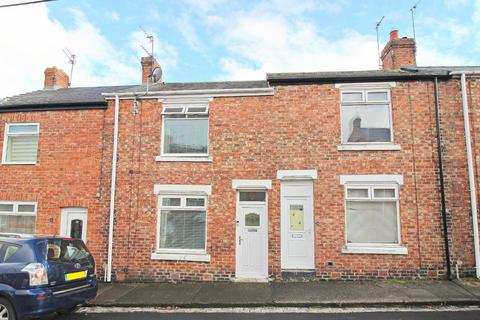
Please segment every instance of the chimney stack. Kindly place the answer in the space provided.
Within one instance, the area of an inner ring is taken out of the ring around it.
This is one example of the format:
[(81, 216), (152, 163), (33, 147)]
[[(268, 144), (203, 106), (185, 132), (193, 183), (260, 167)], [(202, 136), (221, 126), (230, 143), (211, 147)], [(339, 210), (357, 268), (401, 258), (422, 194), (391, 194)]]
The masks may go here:
[(61, 88), (68, 88), (69, 86), (69, 77), (63, 70), (59, 69), (56, 67), (50, 67), (45, 69), (44, 76), (45, 74), (44, 83), (44, 89), (47, 90), (53, 90)]
[(402, 66), (416, 66), (416, 44), (414, 39), (405, 37), (401, 38), (398, 37), (398, 30), (395, 29), (390, 32), (390, 39), (382, 51), (381, 55), (382, 65), (384, 70), (398, 70)]
[(152, 80), (152, 73), (155, 68), (160, 67), (160, 65), (156, 60), (154, 57), (150, 56), (146, 57), (142, 57), (141, 59), (142, 71), (142, 84), (146, 84), (147, 82), (151, 84), (156, 82)]

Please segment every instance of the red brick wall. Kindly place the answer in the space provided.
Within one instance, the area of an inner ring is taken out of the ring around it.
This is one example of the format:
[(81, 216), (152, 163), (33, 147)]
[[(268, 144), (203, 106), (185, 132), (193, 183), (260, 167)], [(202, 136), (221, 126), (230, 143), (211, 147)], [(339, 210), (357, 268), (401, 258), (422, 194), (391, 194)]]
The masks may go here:
[[(462, 106), (462, 100), (460, 80), (456, 78), (439, 84), (442, 134), (442, 140), (444, 149), (444, 167), (446, 187), (446, 205), (449, 219), (452, 265), (453, 271), (457, 260), (462, 261), (460, 272), (464, 275), (474, 275), (475, 260), (474, 260), (472, 219), (470, 205), (470, 191), (468, 177), (464, 121)], [(478, 198), (479, 182), (478, 175), (480, 148), (480, 83), (478, 79), (469, 79), (467, 84), (470, 124), (475, 175), (477, 183), (477, 200)]]
[(78, 111), (21, 112), (17, 113), (0, 113), (0, 150), (2, 150), (6, 123), (17, 122), (36, 122), (40, 123), (37, 165), (0, 165), (0, 200), (9, 201), (38, 201), (36, 232), (42, 234), (60, 234), (61, 211), (62, 207), (83, 207), (88, 208), (88, 225), (87, 229), (88, 245), (95, 256), (100, 273), (106, 254), (107, 216), (103, 202), (105, 191), (101, 189), (102, 160), (103, 146), (104, 110), (86, 110)]
[[(277, 87), (273, 97), (216, 98), (210, 105), (210, 153), (213, 158), (213, 163), (170, 163), (153, 161), (160, 151), (161, 104), (155, 100), (141, 100), (139, 115), (132, 114), (132, 100), (122, 101), (120, 119), (118, 184), (116, 202), (116, 216), (113, 267), (117, 280), (227, 280), (235, 275), (235, 192), (231, 186), (232, 179), (272, 179), (274, 188), (269, 192), (269, 273), (277, 279), (280, 275), (280, 186), (275, 174), (279, 169), (317, 169), (319, 177), (314, 183), (315, 255), (317, 277), (335, 279), (440, 277), (444, 274), (444, 259), (435, 132), (433, 82), (398, 82), (392, 93), (394, 142), (401, 145), (401, 151), (336, 151), (340, 138), (339, 93), (333, 84)], [(340, 174), (402, 174), (406, 183), (400, 188), (401, 242), (408, 247), (408, 255), (386, 255), (342, 254), (341, 249), (344, 244), (344, 194), (338, 179)], [(207, 216), (208, 224), (207, 251), (211, 256), (211, 263), (162, 261), (149, 259), (156, 243), (157, 199), (153, 192), (154, 184), (212, 184), (212, 189)], [(113, 103), (108, 111), (108, 118), (113, 118)], [(327, 261), (334, 261), (334, 267), (326, 267)]]

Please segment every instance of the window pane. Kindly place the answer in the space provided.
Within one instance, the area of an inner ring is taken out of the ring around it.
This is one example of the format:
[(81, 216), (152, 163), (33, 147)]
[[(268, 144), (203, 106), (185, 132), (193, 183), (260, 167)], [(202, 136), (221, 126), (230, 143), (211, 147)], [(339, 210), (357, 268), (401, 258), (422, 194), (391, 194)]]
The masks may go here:
[(203, 198), (187, 198), (186, 201), (186, 206), (199, 207), (201, 207), (205, 206), (205, 199)]
[(9, 262), (9, 260), (20, 248), (20, 246), (11, 244), (1, 243), (0, 244), (0, 252), (4, 251), (3, 252), (3, 255), (0, 255), (0, 263)]
[(6, 162), (34, 162), (37, 160), (37, 156), (38, 136), (10, 136), (7, 141)]
[(393, 189), (374, 189), (374, 197), (377, 198), (395, 198), (395, 189), (391, 188)]
[(162, 210), (161, 214), (159, 247), (163, 249), (205, 249), (205, 221), (206, 211), (193, 211), (171, 210)]
[(12, 204), (0, 204), (0, 212), (13, 212), (14, 210), (14, 205)]
[(187, 113), (205, 113), (207, 109), (206, 107), (188, 107), (187, 109)]
[(240, 201), (258, 201), (262, 202), (265, 201), (266, 197), (266, 193), (264, 192), (240, 192), (240, 197), (239, 195)]
[(260, 215), (256, 213), (252, 212), (245, 215), (245, 226), (250, 227), (259, 227), (260, 225)]
[(342, 93), (342, 101), (345, 102), (359, 102), (363, 101), (362, 94), (362, 92), (344, 92), (346, 93)]
[(368, 92), (367, 96), (367, 100), (370, 101), (374, 102), (379, 101), (387, 101), (388, 99), (388, 93), (386, 92)]
[(290, 231), (297, 232), (305, 231), (304, 230), (304, 210), (303, 205), (290, 205)]
[(19, 204), (18, 207), (18, 212), (23, 213), (35, 213), (35, 205), (31, 204)]
[(347, 191), (347, 198), (368, 198), (368, 189), (352, 189), (348, 188)]
[(184, 153), (195, 153), (206, 154), (208, 150), (208, 118), (194, 119), (182, 119), (166, 118), (164, 121), (165, 128), (164, 129), (164, 153), (168, 154), (169, 153), (179, 154)]
[(0, 215), (0, 232), (7, 233), (14, 233), (33, 234), (35, 231), (35, 216), (20, 216), (4, 215)]
[(371, 105), (367, 106), (342, 106), (342, 142), (391, 142), (390, 123), (390, 113), (388, 105)]
[(181, 204), (181, 199), (179, 198), (162, 198), (162, 206), (180, 206)]
[(14, 134), (15, 133), (32, 133), (36, 134), (37, 133), (38, 125), (9, 125), (8, 133)]
[(397, 215), (396, 202), (380, 202), (364, 201), (360, 202), (356, 201), (347, 201), (346, 205), (347, 207), (347, 243), (398, 243)]
[(183, 107), (167, 107), (165, 108), (164, 108), (163, 112), (166, 113), (182, 113), (183, 111)]

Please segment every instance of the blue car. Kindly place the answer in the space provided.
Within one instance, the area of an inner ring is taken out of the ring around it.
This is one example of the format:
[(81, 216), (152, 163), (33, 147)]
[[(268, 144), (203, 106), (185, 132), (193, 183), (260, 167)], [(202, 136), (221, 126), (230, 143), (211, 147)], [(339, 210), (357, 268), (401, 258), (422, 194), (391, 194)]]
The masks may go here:
[(82, 240), (69, 238), (50, 236), (27, 237), (16, 235), (10, 235), (0, 234), (0, 320), (12, 320), (26, 318), (37, 317), (57, 312), (67, 312), (97, 295), (97, 279), (94, 259)]

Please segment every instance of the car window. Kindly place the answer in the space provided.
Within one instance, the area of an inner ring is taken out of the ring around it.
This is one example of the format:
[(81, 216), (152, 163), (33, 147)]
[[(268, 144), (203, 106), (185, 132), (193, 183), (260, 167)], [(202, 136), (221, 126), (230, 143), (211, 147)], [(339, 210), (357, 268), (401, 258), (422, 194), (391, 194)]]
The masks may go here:
[(15, 253), (20, 249), (20, 246), (12, 244), (4, 243), (0, 243), (0, 263), (4, 263), (9, 262), (10, 258), (12, 258)]
[(80, 261), (89, 257), (90, 257), (90, 253), (82, 241), (74, 239), (49, 239), (47, 247), (47, 259), (51, 261), (69, 262), (73, 262)]

